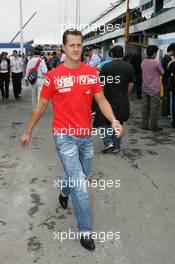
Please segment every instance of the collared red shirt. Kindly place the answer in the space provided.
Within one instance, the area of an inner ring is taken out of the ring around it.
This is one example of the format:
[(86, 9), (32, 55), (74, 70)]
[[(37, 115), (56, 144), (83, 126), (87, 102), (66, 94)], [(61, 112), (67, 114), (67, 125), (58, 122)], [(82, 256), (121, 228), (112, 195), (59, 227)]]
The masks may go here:
[(57, 133), (70, 134), (76, 136), (86, 136), (90, 135), (91, 131), (91, 109), (92, 101), (94, 94), (99, 93), (102, 91), (97, 74), (97, 72), (95, 68), (85, 64), (81, 63), (79, 68), (75, 69), (71, 69), (62, 64), (56, 68), (50, 71), (46, 75), (45, 82), (42, 89), (40, 96), (48, 100), (52, 98), (53, 112), (53, 118), (52, 129), (53, 133)]

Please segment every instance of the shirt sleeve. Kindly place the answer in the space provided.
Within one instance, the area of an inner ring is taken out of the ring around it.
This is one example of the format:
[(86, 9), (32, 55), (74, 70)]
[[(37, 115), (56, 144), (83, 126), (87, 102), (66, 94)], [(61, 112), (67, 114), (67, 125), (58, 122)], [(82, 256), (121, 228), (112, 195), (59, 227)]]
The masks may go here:
[(158, 71), (162, 76), (164, 74), (164, 70), (160, 62), (158, 62), (157, 67)]
[(104, 76), (105, 74), (105, 65), (102, 65), (100, 72), (100, 76)]
[(99, 77), (97, 71), (95, 71), (95, 78), (96, 80), (94, 84), (93, 85), (93, 94), (99, 93), (102, 92), (102, 88), (99, 81)]
[(103, 65), (100, 71), (99, 78), (100, 84), (101, 82), (101, 86), (104, 86), (105, 84), (106, 76), (105, 65)]
[(45, 99), (47, 100), (51, 99), (55, 91), (54, 86), (53, 80), (52, 79), (49, 73), (47, 73), (44, 79), (44, 83), (42, 88), (40, 96)]
[(47, 68), (46, 64), (44, 60), (42, 60), (41, 65), (41, 70), (43, 74), (46, 74), (48, 70), (47, 69)]

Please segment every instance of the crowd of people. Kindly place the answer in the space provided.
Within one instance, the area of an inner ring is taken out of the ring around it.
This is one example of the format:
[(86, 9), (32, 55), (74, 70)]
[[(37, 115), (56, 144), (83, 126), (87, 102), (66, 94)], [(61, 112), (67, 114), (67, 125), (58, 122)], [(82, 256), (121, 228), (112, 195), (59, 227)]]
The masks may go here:
[[(149, 46), (146, 53), (147, 58), (143, 60), (139, 54), (133, 54), (125, 55), (123, 51), (115, 57), (115, 52), (112, 53), (112, 48), (108, 53), (109, 56), (105, 59), (101, 54), (100, 49), (95, 49), (91, 46), (83, 49), (81, 57), (81, 61), (96, 68), (101, 76), (105, 73), (107, 75), (113, 75), (129, 76), (129, 73), (124, 74), (120, 72), (120, 65), (115, 65), (117, 61), (124, 61), (132, 65), (133, 71), (133, 76), (132, 81), (134, 89), (136, 93), (137, 99), (142, 99), (142, 129), (149, 130), (149, 118), (151, 123), (151, 130), (159, 131), (163, 128), (158, 127), (158, 121), (160, 110), (161, 102), (159, 94), (161, 83), (160, 77), (162, 77), (163, 95), (162, 104), (165, 110), (164, 115), (171, 117), (172, 127), (175, 128), (175, 86), (174, 82), (175, 62), (175, 43), (168, 45), (167, 52), (160, 63), (156, 58), (157, 57), (158, 47), (154, 45)], [(10, 57), (7, 52), (2, 52), (0, 56), (0, 88), (2, 100), (8, 100), (9, 96), (9, 90), (10, 76), (12, 80), (14, 98), (17, 100), (21, 98), (22, 84), (22, 80), (24, 76), (26, 86), (30, 87), (32, 95), (32, 104), (33, 110), (40, 98), (40, 92), (44, 81), (44, 77), (47, 72), (57, 67), (65, 61), (65, 53), (62, 48), (58, 51), (44, 53), (42, 47), (43, 46), (37, 46), (32, 51), (29, 56), (22, 55), (15, 49)], [(28, 79), (31, 69), (35, 67), (38, 61), (39, 62), (37, 72), (37, 81), (31, 85)], [(117, 97), (121, 104), (125, 105), (126, 112), (128, 111), (127, 107), (120, 98), (120, 90), (118, 87), (115, 92), (113, 92), (111, 101), (115, 101), (115, 96)], [(97, 116), (99, 113), (94, 101), (93, 100), (92, 108), (93, 116), (97, 111)], [(104, 88), (104, 92), (114, 88), (114, 85), (102, 85)], [(123, 85), (123, 81), (119, 82)], [(126, 90), (124, 86), (122, 90)], [(111, 66), (111, 69), (108, 71)]]
[[(105, 59), (102, 55), (99, 49), (95, 49), (91, 46), (87, 47), (82, 50), (81, 61), (88, 65), (95, 67), (99, 73), (99, 77), (104, 76), (113, 76), (113, 80), (116, 76), (120, 76), (120, 84), (108, 83), (102, 84), (105, 94), (113, 107), (113, 110), (118, 112), (118, 109), (121, 109), (119, 115), (123, 115), (125, 118), (119, 118), (122, 124), (129, 115), (129, 104), (128, 93), (135, 89), (137, 99), (142, 99), (142, 129), (147, 130), (158, 131), (162, 130), (158, 123), (160, 112), (161, 100), (160, 96), (161, 78), (162, 76), (163, 94), (162, 104), (166, 110), (164, 115), (171, 116), (172, 128), (175, 128), (175, 82), (174, 78), (175, 70), (175, 43), (168, 45), (167, 52), (160, 63), (156, 58), (159, 47), (152, 45), (148, 46), (146, 53), (147, 57), (143, 60), (139, 54), (132, 54), (126, 55), (120, 46), (113, 47), (108, 53), (109, 56)], [(8, 52), (3, 52), (0, 56), (0, 87), (2, 100), (8, 100), (9, 96), (9, 91), (10, 75), (12, 80), (14, 98), (17, 100), (21, 98), (22, 84), (23, 76), (26, 85), (30, 88), (32, 96), (32, 107), (34, 109), (40, 97), (40, 93), (44, 82), (44, 77), (47, 72), (57, 67), (65, 61), (65, 53), (63, 49), (56, 51), (44, 53), (41, 46), (36, 46), (28, 56), (22, 55), (14, 49), (12, 56), (8, 56)], [(100, 120), (103, 121), (101, 125), (103, 127), (108, 125), (93, 100), (92, 107), (92, 115), (96, 115), (94, 123), (96, 127)], [(106, 142), (104, 138), (104, 152), (116, 144), (112, 140), (107, 137)], [(31, 69), (37, 70), (37, 77), (34, 83), (30, 83), (29, 78)], [(117, 152), (120, 148), (118, 143), (118, 150), (113, 150)]]

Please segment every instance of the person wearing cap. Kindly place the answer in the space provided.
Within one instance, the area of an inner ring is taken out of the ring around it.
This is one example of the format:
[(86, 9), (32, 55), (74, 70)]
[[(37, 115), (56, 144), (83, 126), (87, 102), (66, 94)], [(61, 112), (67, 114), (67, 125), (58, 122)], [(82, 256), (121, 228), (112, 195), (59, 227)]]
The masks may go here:
[[(42, 48), (39, 46), (38, 46), (34, 48), (34, 57), (33, 57), (28, 61), (26, 69), (25, 82), (26, 86), (29, 86), (31, 90), (32, 94), (32, 101), (33, 111), (35, 107), (38, 101), (39, 101), (41, 89), (44, 82), (44, 76), (47, 72), (48, 71), (47, 68), (45, 61), (41, 58)], [(38, 60), (41, 60), (37, 70), (37, 79), (35, 83), (34, 84), (30, 84), (28, 81), (28, 77), (31, 69), (37, 64)]]

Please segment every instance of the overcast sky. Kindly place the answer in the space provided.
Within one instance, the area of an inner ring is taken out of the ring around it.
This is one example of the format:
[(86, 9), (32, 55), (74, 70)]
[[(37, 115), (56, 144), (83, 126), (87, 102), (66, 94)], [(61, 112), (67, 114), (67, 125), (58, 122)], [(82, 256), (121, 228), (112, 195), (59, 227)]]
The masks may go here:
[[(64, 23), (64, 4), (65, 0), (22, 0), (23, 6), (23, 24), (30, 18), (35, 11), (37, 12), (36, 16), (32, 20), (27, 26), (24, 30), (24, 42), (31, 40), (36, 37), (51, 32), (58, 29), (58, 23)], [(5, 42), (9, 42), (15, 35), (19, 30), (20, 21), (19, 16), (19, 0), (0, 0), (1, 4), (0, 21), (1, 21), (0, 30), (0, 43)], [(111, 2), (115, 2), (112, 0), (80, 0), (81, 4), (81, 24), (85, 24), (93, 19), (102, 12), (109, 7)], [(67, 16), (70, 23), (75, 23), (75, 4), (76, 0), (68, 0)], [(16, 42), (19, 38), (15, 40)]]

